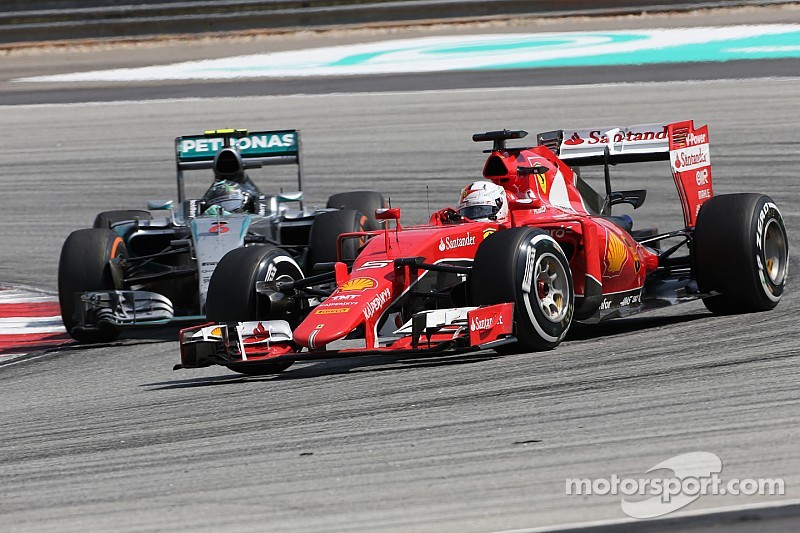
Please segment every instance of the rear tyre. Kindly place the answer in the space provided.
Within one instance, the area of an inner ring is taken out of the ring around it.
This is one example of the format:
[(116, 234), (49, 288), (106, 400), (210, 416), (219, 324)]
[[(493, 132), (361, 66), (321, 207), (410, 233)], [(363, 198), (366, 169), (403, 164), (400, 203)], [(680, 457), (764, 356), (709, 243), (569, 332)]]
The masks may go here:
[(486, 305), (510, 302), (515, 304), (514, 316), (518, 343), (510, 351), (539, 351), (553, 349), (563, 340), (571, 324), (574, 311), (574, 291), (572, 278), (567, 259), (557, 242), (544, 231), (533, 228), (512, 228), (492, 234), (479, 247), (474, 260), (469, 282), (470, 300), (475, 305)]
[(83, 329), (78, 326), (76, 303), (77, 293), (121, 289), (115, 286), (109, 263), (110, 259), (128, 257), (123, 239), (110, 229), (93, 228), (74, 231), (66, 239), (61, 252), (58, 271), (58, 281), (59, 301), (62, 319), (68, 333), (76, 340), (87, 343), (108, 342), (117, 338), (120, 331), (110, 326), (102, 326), (98, 329)]
[(699, 212), (692, 244), (694, 270), (700, 290), (704, 292), (716, 291), (720, 294), (703, 300), (708, 310), (718, 314), (730, 314), (763, 311), (773, 309), (779, 302), (785, 287), (788, 265), (788, 238), (781, 214), (771, 197), (755, 193), (741, 193), (715, 196), (704, 203)]
[[(310, 276), (313, 271), (313, 265), (319, 263), (333, 262), (337, 261), (337, 242), (339, 235), (345, 233), (366, 231), (368, 226), (368, 217), (361, 212), (353, 210), (341, 210), (322, 213), (316, 216), (312, 225), (309, 238), (309, 246), (306, 258), (306, 271)], [(354, 239), (345, 240), (343, 247), (342, 261), (354, 260), (360, 247), (365, 243), (364, 238)]]
[(368, 222), (364, 225), (366, 230), (376, 230), (381, 229), (381, 225), (375, 217), (375, 210), (386, 206), (383, 196), (380, 193), (372, 191), (353, 191), (335, 194), (329, 197), (326, 207), (344, 210), (353, 210), (358, 211), (367, 217)]
[(117, 210), (113, 211), (100, 212), (96, 217), (92, 228), (97, 228), (110, 229), (113, 224), (124, 221), (132, 221), (137, 219), (142, 220), (152, 220), (152, 216), (148, 211), (140, 210)]
[(261, 281), (287, 281), (298, 280), (304, 277), (302, 270), (292, 257), (276, 247), (269, 245), (260, 245), (234, 249), (226, 254), (216, 267), (209, 284), (206, 302), (206, 316), (212, 322), (233, 322), (280, 319), (289, 321), (293, 326), (301, 309), (288, 309), (279, 302), (271, 301), (267, 296), (256, 293), (256, 282)]

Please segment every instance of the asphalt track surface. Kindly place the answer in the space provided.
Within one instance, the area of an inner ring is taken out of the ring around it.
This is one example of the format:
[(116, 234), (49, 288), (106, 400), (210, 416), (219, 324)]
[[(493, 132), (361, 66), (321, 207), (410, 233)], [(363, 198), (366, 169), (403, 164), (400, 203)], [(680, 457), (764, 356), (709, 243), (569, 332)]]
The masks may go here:
[[(797, 498), (800, 481), (800, 401), (797, 396), (800, 341), (796, 269), (790, 268), (788, 293), (775, 311), (753, 315), (715, 318), (699, 302), (596, 327), (575, 328), (565, 343), (552, 352), (499, 357), (491, 353), (430, 359), (365, 358), (297, 364), (279, 377), (245, 378), (221, 368), (171, 372), (178, 358), (175, 331), (163, 330), (93, 347), (72, 346), (0, 368), (0, 529), (29, 531), (140, 530), (423, 531), (492, 531), (621, 518), (620, 496), (565, 496), (565, 478), (639, 477), (650, 467), (672, 456), (693, 451), (713, 452), (723, 459), (723, 478), (784, 478), (786, 496), (704, 496), (687, 508), (697, 510)], [(800, 79), (761, 79), (705, 81), (329, 95), (246, 97), (74, 105), (3, 106), (3, 148), (0, 154), (3, 188), (0, 281), (55, 291), (59, 247), (71, 230), (89, 225), (98, 210), (142, 207), (147, 199), (174, 197), (172, 138), (212, 127), (301, 128), (309, 204), (320, 203), (333, 191), (372, 188), (388, 193), (407, 223), (423, 221), (430, 209), (454, 203), (463, 184), (479, 175), (484, 158), (470, 133), (507, 127), (537, 132), (566, 126), (623, 125), (690, 118), (710, 125), (715, 194), (754, 190), (772, 195), (785, 217), (791, 248), (797, 250), (800, 221), (796, 111), (800, 106)], [(613, 169), (619, 188), (648, 188), (648, 202), (636, 214), (637, 227), (678, 228), (681, 210), (666, 165)], [(725, 78), (750, 77), (748, 66), (732, 65)], [(775, 530), (797, 522), (791, 513)]]

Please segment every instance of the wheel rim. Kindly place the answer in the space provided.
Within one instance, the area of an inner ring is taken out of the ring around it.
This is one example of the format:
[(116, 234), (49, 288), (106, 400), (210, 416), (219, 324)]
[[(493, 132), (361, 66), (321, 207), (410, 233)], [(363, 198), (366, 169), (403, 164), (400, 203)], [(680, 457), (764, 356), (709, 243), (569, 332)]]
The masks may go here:
[(566, 271), (557, 257), (548, 253), (539, 257), (535, 265), (534, 275), (535, 285), (535, 295), (537, 303), (545, 318), (551, 322), (556, 323), (561, 322), (567, 313), (569, 303), (567, 298), (568, 284)]
[(764, 255), (765, 263), (764, 268), (767, 275), (771, 282), (776, 285), (780, 285), (784, 281), (786, 270), (786, 265), (787, 249), (785, 236), (777, 220), (771, 219), (766, 226), (764, 234)]

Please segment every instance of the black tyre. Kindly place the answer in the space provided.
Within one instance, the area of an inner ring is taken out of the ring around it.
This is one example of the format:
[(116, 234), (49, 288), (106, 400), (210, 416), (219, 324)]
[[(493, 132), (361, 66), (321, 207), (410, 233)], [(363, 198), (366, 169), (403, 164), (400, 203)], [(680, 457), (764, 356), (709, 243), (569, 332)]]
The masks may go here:
[(764, 311), (774, 308), (780, 301), (786, 282), (788, 262), (788, 238), (780, 211), (770, 197), (755, 193), (742, 193), (716, 196), (705, 202), (700, 209), (693, 238), (693, 265), (699, 288), (704, 292), (715, 291), (721, 294), (704, 299), (705, 306), (714, 313), (725, 314)]
[(126, 257), (127, 253), (124, 240), (111, 230), (99, 228), (76, 230), (68, 236), (63, 246), (60, 257), (58, 273), (58, 285), (61, 314), (66, 330), (75, 339), (82, 342), (107, 342), (115, 339), (119, 334), (118, 329), (108, 326), (92, 330), (79, 328), (76, 313), (76, 303), (77, 293), (119, 289), (123, 287), (115, 287), (109, 262), (113, 258)]
[(574, 309), (574, 291), (572, 277), (566, 257), (558, 244), (544, 231), (533, 228), (513, 228), (492, 234), (478, 247), (469, 281), (470, 300), (475, 305), (487, 305), (508, 302), (515, 302), (515, 333), (519, 342), (512, 351), (538, 351), (552, 349), (562, 341), (571, 325)]
[(125, 221), (131, 221), (136, 219), (143, 220), (152, 220), (152, 216), (148, 211), (140, 210), (118, 210), (114, 211), (108, 211), (99, 213), (96, 217), (92, 228), (102, 228), (107, 229), (111, 228), (114, 223)]
[[(322, 213), (316, 216), (311, 229), (309, 239), (309, 247), (305, 262), (306, 270), (309, 275), (313, 272), (313, 265), (319, 263), (333, 262), (337, 260), (337, 239), (342, 233), (366, 231), (368, 222), (367, 216), (356, 210), (343, 210)], [(354, 260), (360, 247), (364, 244), (364, 238), (345, 240), (343, 247), (342, 260)]]
[(372, 191), (353, 191), (335, 194), (329, 197), (326, 207), (344, 210), (353, 210), (358, 211), (367, 217), (368, 223), (364, 225), (366, 230), (377, 230), (383, 228), (375, 216), (375, 210), (386, 206), (383, 196), (380, 193)]
[(206, 313), (208, 320), (216, 322), (230, 322), (281, 319), (289, 321), (292, 326), (301, 310), (286, 307), (288, 301), (278, 302), (256, 292), (256, 282), (261, 281), (286, 281), (302, 279), (304, 275), (300, 267), (291, 256), (274, 246), (264, 245), (239, 248), (227, 253), (217, 265), (209, 284), (206, 302)]

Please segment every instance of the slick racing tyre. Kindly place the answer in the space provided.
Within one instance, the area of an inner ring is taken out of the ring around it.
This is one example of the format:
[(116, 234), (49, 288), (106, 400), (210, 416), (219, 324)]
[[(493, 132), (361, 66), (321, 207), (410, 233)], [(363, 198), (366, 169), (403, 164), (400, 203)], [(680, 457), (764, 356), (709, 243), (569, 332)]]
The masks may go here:
[[(353, 210), (342, 210), (322, 213), (316, 216), (310, 231), (308, 252), (306, 258), (306, 271), (310, 276), (313, 272), (313, 265), (318, 263), (337, 262), (337, 238), (343, 233), (367, 231), (368, 219), (362, 212)], [(364, 238), (354, 239), (344, 241), (342, 260), (351, 261), (355, 259), (359, 247), (364, 244)]]
[(279, 319), (286, 320), (294, 327), (302, 312), (301, 305), (292, 305), (289, 299), (275, 300), (256, 292), (256, 282), (261, 281), (290, 281), (303, 279), (304, 275), (300, 267), (291, 256), (276, 247), (269, 245), (258, 245), (234, 249), (227, 253), (216, 266), (209, 284), (206, 303), (206, 315), (209, 320), (215, 322), (231, 322)]
[(366, 230), (377, 230), (381, 229), (381, 225), (375, 217), (375, 210), (386, 206), (383, 196), (380, 193), (372, 191), (353, 191), (335, 194), (329, 197), (326, 207), (344, 210), (353, 210), (358, 211), (367, 217)]
[(108, 211), (99, 213), (96, 217), (93, 226), (95, 228), (102, 228), (107, 229), (111, 228), (113, 224), (124, 221), (132, 221), (137, 219), (142, 220), (152, 220), (152, 216), (148, 211), (140, 210), (118, 210), (114, 211)]
[(788, 264), (788, 238), (781, 214), (771, 197), (755, 193), (742, 193), (715, 196), (706, 201), (700, 209), (693, 238), (692, 251), (693, 265), (699, 288), (703, 292), (715, 291), (720, 294), (703, 299), (704, 303), (710, 311), (720, 314), (728, 314), (763, 311), (774, 308), (780, 301), (786, 283)]
[(58, 271), (58, 287), (61, 316), (67, 332), (76, 340), (87, 343), (112, 341), (120, 335), (117, 329), (109, 326), (103, 326), (99, 329), (83, 329), (79, 327), (76, 307), (77, 293), (121, 289), (115, 286), (109, 263), (111, 259), (128, 257), (123, 239), (110, 229), (94, 228), (74, 231), (66, 239), (61, 252)]
[(552, 349), (562, 341), (571, 325), (574, 309), (574, 291), (572, 277), (568, 262), (560, 246), (544, 231), (533, 228), (512, 228), (497, 232), (486, 239), (477, 250), (469, 280), (470, 299), (473, 305), (485, 305), (511, 302), (515, 303), (515, 333), (519, 342), (512, 351), (538, 351)]

